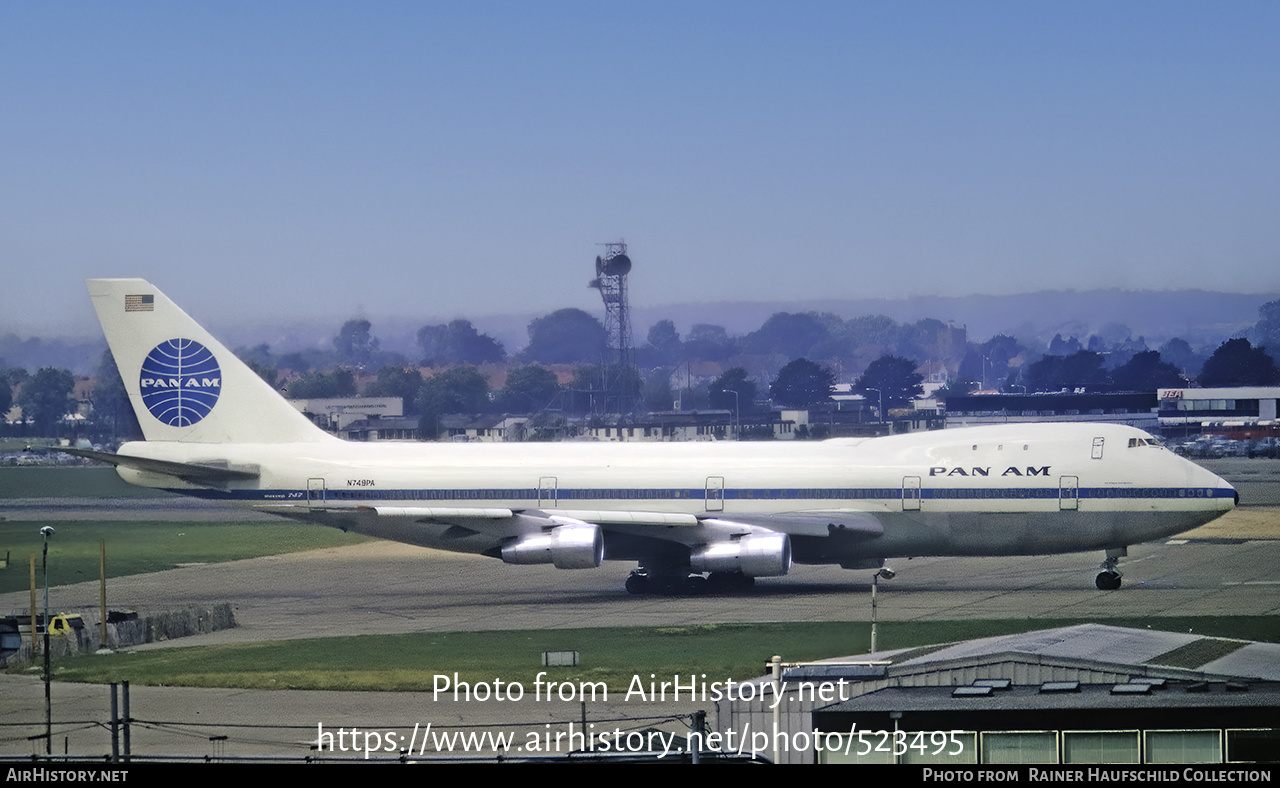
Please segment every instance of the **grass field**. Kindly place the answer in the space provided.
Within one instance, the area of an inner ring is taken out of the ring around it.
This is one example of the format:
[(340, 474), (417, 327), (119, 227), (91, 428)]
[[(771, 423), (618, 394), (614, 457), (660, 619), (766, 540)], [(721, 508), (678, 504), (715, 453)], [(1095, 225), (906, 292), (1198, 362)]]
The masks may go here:
[[(549, 681), (605, 682), (611, 691), (625, 691), (633, 676), (687, 677), (692, 669), (714, 681), (762, 676), (766, 661), (777, 652), (792, 661), (864, 654), (869, 650), (869, 623), (709, 624), (702, 626), (430, 633), (313, 639), (223, 646), (177, 648), (108, 655), (86, 655), (60, 662), (54, 670), (57, 680), (87, 682), (129, 681), (139, 684), (250, 688), (397, 691), (431, 690), (436, 673), (469, 682), (518, 681), (531, 688), (543, 651), (577, 650), (581, 655), (580, 667), (547, 669)], [(881, 623), (879, 637), (882, 648), (898, 649), (1082, 623), (1077, 619), (1038, 619)], [(1256, 640), (1280, 641), (1274, 617), (1188, 617), (1159, 619), (1158, 629)], [(1114, 619), (1097, 622), (1145, 629), (1150, 619)]]
[[(0, 522), (0, 557), (9, 552), (9, 568), (0, 572), (0, 593), (23, 590), (29, 588), (29, 554), (36, 553), (38, 565), (42, 548), (40, 527), (51, 524), (57, 533), (50, 545), (50, 585), (57, 586), (99, 578), (99, 541), (105, 539), (108, 577), (116, 577), (165, 570), (189, 563), (212, 563), (369, 542), (369, 538), (337, 530), (283, 521), (275, 523), (134, 522), (110, 521)], [(43, 578), (38, 575), (37, 582), (43, 585)]]
[(0, 572), (0, 593), (23, 590), (29, 587), (29, 555), (42, 553), (41, 526), (54, 526), (57, 535), (50, 545), (50, 584), (55, 586), (99, 578), (99, 540), (106, 540), (108, 576), (115, 577), (165, 570), (187, 563), (213, 563), (361, 543), (369, 538), (330, 529), (287, 522), (249, 523), (86, 521), (30, 522), (4, 519), (3, 499), (26, 498), (68, 498), (162, 497), (171, 494), (126, 484), (111, 467), (0, 467), (0, 557), (9, 554), (9, 568)]
[(171, 494), (162, 491), (130, 485), (121, 479), (113, 467), (106, 466), (90, 467), (0, 467), (0, 499), (81, 497), (92, 498), (127, 497), (163, 497)]

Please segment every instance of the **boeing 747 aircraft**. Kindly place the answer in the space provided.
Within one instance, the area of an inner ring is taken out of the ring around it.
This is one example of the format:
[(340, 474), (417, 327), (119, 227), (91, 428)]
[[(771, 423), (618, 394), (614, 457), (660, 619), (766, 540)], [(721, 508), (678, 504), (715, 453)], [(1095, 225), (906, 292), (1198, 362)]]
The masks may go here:
[(1121, 425), (1060, 423), (1012, 424), (877, 438), (778, 442), (488, 444), (358, 443), (339, 440), (318, 428), (151, 284), (141, 279), (89, 280), (88, 289), (146, 438), (124, 444), (116, 454), (71, 450), (115, 465), (123, 479), (135, 484), (252, 506), (280, 515), (421, 546), (486, 555), (513, 564), (550, 564), (563, 569), (590, 569), (607, 559), (638, 562), (625, 587), (632, 593), (666, 593), (747, 587), (758, 577), (785, 576), (795, 563), (878, 569), (888, 558), (922, 556), (1015, 556), (1102, 550), (1106, 557), (1095, 584), (1100, 589), (1119, 588), (1118, 561), (1129, 545), (1177, 534), (1217, 518), (1237, 504), (1237, 494), (1224, 480), (1161, 447), (1148, 433)]

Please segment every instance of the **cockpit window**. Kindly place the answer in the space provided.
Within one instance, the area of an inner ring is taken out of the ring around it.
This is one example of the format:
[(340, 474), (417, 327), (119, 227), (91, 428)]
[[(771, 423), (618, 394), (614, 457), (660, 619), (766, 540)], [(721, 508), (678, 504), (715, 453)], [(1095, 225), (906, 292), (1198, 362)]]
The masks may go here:
[(1156, 438), (1130, 438), (1128, 444), (1130, 448), (1142, 446), (1150, 446), (1159, 448), (1163, 448), (1163, 446)]

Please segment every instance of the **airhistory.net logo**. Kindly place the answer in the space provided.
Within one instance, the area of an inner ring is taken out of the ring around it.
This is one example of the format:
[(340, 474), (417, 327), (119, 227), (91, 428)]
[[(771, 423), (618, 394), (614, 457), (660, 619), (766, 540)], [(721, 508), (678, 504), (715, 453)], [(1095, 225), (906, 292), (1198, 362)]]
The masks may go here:
[(221, 372), (213, 352), (198, 342), (187, 339), (172, 339), (158, 345), (148, 354), (141, 367), (140, 386), (143, 403), (156, 419), (169, 426), (184, 427), (193, 425), (207, 416), (218, 400), (221, 388)]

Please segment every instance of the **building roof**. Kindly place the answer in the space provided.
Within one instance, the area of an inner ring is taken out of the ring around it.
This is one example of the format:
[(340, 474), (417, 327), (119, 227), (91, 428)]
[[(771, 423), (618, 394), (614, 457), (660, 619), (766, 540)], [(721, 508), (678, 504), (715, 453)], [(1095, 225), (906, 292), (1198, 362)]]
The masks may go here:
[(1280, 707), (1280, 683), (1270, 682), (1246, 683), (1204, 682), (1186, 682), (1141, 691), (1136, 685), (1082, 684), (1073, 691), (1044, 691), (1041, 686), (1013, 686), (980, 695), (957, 694), (954, 687), (889, 687), (825, 707), (822, 712), (880, 712), (1057, 710), (1080, 709), (1164, 709), (1176, 706), (1180, 708), (1237, 708)]
[(917, 673), (1003, 661), (1058, 665), (1071, 668), (1097, 668), (1116, 673), (1159, 675), (1182, 678), (1253, 679), (1280, 681), (1280, 645), (1148, 629), (1135, 629), (1089, 623), (922, 648), (891, 651), (864, 656), (823, 661), (790, 669), (786, 675), (804, 679), (812, 669), (814, 678), (831, 675), (831, 668), (842, 663), (864, 665), (873, 662), (888, 662), (887, 676)]
[(1174, 399), (1192, 399), (1196, 400), (1217, 399), (1275, 399), (1280, 398), (1280, 387), (1268, 386), (1247, 386), (1243, 387), (1185, 388), (1164, 388), (1158, 389), (1158, 395), (1161, 400)]

